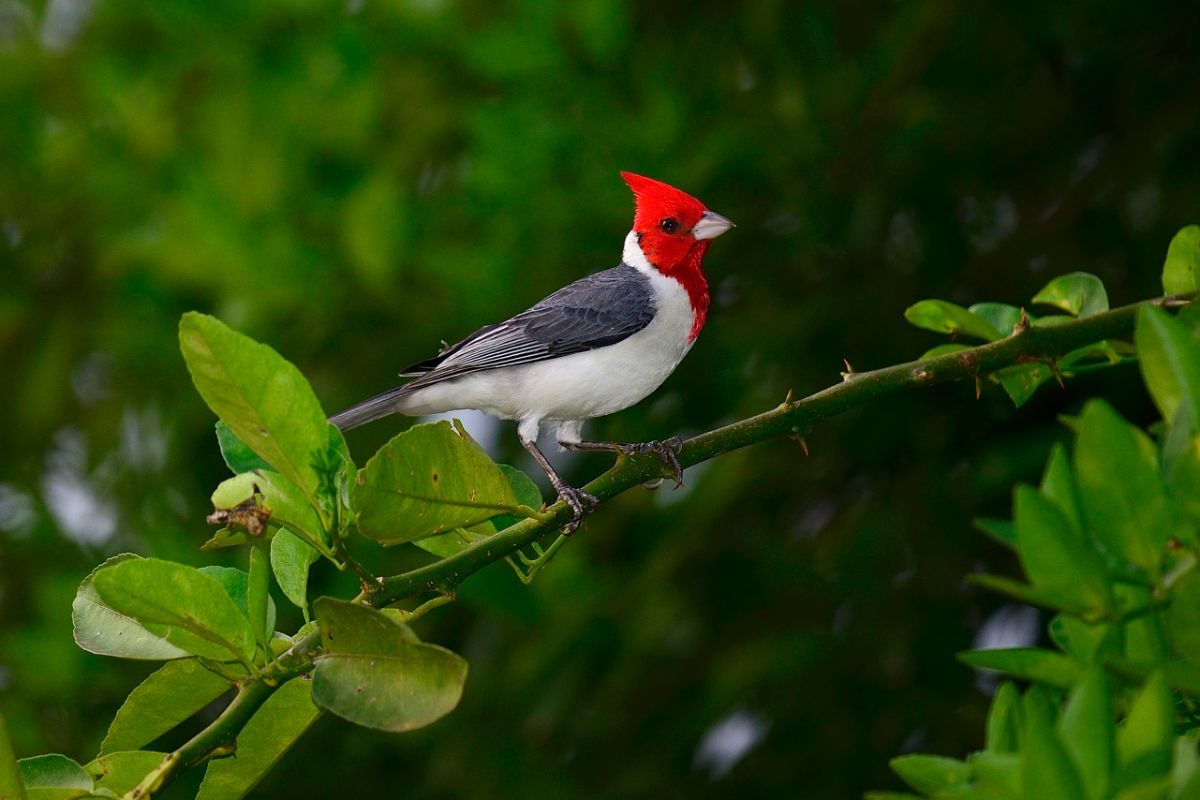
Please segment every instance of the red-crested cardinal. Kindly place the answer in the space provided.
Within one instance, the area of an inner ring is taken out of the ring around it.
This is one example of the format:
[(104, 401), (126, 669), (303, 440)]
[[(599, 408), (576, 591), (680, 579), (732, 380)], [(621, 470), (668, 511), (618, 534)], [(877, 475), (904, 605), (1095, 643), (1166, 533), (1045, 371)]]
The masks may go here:
[(636, 196), (633, 228), (626, 237), (620, 265), (577, 280), (514, 317), (480, 329), (435, 356), (400, 372), (415, 379), (333, 416), (330, 420), (343, 431), (393, 413), (415, 416), (472, 408), (500, 418), (517, 420), (520, 441), (546, 473), (557, 492), (575, 511), (567, 532), (575, 530), (585, 512), (596, 506), (597, 498), (564, 482), (536, 445), (540, 426), (551, 425), (561, 446), (574, 451), (654, 452), (681, 483), (680, 438), (640, 443), (591, 442), (580, 439), (583, 422), (633, 406), (658, 388), (690, 350), (705, 322), (711, 294), (700, 265), (712, 239), (733, 227), (733, 223), (682, 191), (652, 179), (622, 171), (621, 176)]

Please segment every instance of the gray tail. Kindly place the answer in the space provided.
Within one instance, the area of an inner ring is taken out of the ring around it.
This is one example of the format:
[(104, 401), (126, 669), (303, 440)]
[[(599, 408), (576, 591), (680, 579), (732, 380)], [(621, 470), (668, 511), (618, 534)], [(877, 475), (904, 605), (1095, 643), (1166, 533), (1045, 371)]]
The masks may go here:
[(401, 386), (380, 394), (330, 417), (329, 421), (343, 431), (348, 430), (397, 412), (396, 401), (406, 393), (408, 386)]

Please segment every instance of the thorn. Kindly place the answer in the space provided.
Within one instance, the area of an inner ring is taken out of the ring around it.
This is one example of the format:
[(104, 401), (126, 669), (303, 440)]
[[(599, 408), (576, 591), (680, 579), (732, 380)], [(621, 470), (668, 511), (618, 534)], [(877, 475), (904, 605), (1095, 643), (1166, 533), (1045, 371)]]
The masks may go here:
[(1065, 385), (1062, 374), (1059, 370), (1056, 360), (1052, 358), (1047, 358), (1046, 362), (1057, 382), (1061, 390), (1065, 390)]
[(798, 440), (801, 447), (806, 457), (808, 457), (810, 454), (809, 448), (806, 440), (802, 435)]
[(1013, 335), (1018, 334), (1023, 332), (1030, 327), (1030, 321), (1026, 310), (1023, 306), (1020, 311), (1020, 317), (1013, 330)]
[(841, 375), (843, 382), (848, 381), (856, 372), (848, 360), (848, 359), (844, 358), (842, 360), (845, 367), (845, 371), (841, 372)]
[(789, 388), (783, 402), (785, 406), (792, 404), (793, 400), (793, 390)]
[(976, 375), (975, 380), (975, 398), (977, 401), (981, 399), (982, 383), (982, 378)]

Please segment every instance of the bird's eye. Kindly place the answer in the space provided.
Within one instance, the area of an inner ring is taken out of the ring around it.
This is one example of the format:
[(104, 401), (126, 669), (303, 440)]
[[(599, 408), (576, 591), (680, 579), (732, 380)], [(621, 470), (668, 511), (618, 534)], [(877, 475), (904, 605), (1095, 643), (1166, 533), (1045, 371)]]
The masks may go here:
[(672, 235), (678, 232), (680, 225), (678, 221), (675, 218), (669, 217), (664, 219), (658, 224), (661, 231), (669, 235)]

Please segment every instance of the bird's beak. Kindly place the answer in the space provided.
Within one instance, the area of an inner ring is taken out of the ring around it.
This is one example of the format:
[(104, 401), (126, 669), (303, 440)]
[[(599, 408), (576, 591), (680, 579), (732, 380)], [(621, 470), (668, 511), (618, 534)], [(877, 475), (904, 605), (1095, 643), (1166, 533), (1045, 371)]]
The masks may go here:
[(714, 212), (706, 211), (692, 229), (692, 237), (697, 240), (706, 240), (715, 238), (736, 225), (727, 218)]

